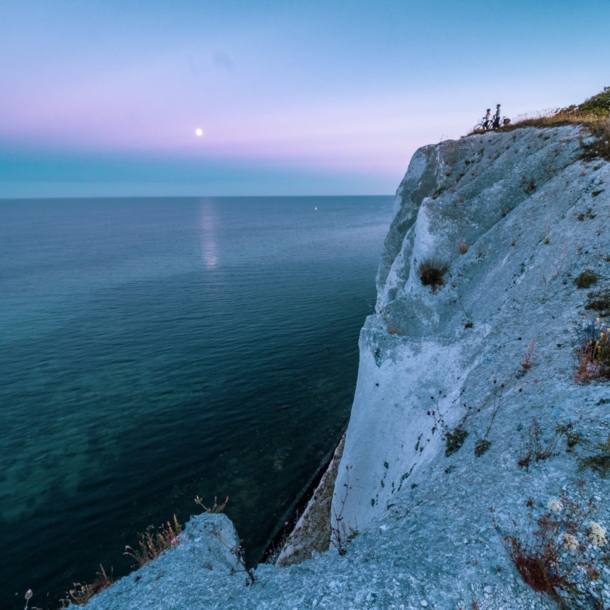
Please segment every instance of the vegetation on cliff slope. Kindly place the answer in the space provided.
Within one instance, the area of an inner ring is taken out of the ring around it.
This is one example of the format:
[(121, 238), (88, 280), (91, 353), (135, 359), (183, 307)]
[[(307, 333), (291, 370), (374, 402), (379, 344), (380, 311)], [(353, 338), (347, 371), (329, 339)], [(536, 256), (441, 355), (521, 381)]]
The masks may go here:
[[(540, 128), (570, 125), (583, 125), (592, 137), (584, 140), (582, 146), (583, 151), (582, 156), (584, 160), (591, 160), (595, 158), (601, 158), (610, 161), (610, 87), (605, 87), (601, 92), (587, 99), (583, 103), (562, 108), (551, 109), (531, 114), (520, 115), (509, 125), (500, 128), (496, 131), (510, 131), (526, 127), (536, 127)], [(469, 135), (484, 132), (476, 131)]]

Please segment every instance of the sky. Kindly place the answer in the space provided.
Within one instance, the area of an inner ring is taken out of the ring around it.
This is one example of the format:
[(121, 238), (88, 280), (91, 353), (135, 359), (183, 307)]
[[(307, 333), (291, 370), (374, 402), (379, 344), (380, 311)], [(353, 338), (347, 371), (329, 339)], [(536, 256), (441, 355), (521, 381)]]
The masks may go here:
[(354, 195), (394, 194), (414, 151), (423, 145), (465, 135), (488, 109), (501, 102), (504, 115), (511, 117), (580, 102), (610, 85), (610, 2), (606, 0), (459, 0), (222, 0), (68, 0), (1, 0), (0, 5), (0, 198), (90, 196)]

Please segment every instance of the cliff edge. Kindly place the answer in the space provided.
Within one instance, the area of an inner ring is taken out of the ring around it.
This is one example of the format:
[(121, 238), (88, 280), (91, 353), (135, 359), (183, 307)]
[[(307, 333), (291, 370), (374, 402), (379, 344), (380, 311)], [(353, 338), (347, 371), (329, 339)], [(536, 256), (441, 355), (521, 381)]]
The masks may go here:
[(331, 549), (290, 568), (259, 565), (252, 585), (230, 551), (236, 538), (229, 520), (220, 514), (193, 517), (178, 547), (94, 597), (86, 607), (94, 610), (178, 608), (290, 608), (502, 609), (577, 607), (607, 607), (610, 603), (610, 575), (605, 527), (610, 527), (606, 474), (610, 469), (610, 386), (594, 359), (581, 359), (591, 340), (603, 345), (605, 295), (610, 287), (610, 162), (581, 159), (586, 136), (578, 125), (475, 135), (418, 149), (397, 192), (394, 218), (387, 237), (377, 278), (377, 312), (368, 318), (360, 335), (360, 363), (356, 394), (336, 482), (331, 515)]

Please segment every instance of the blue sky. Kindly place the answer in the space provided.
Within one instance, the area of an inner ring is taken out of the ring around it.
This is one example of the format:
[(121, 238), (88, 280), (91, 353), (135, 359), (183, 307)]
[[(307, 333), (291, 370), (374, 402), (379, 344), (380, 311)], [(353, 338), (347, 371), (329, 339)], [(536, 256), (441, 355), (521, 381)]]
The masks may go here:
[(510, 116), (579, 102), (610, 84), (610, 3), (605, 0), (523, 2), (422, 0), (382, 1), (180, 1), (4, 1), (0, 6), (0, 197), (165, 195), (298, 195), (394, 193), (412, 154), (419, 146), (465, 135), (487, 108), (502, 102), (503, 113)]

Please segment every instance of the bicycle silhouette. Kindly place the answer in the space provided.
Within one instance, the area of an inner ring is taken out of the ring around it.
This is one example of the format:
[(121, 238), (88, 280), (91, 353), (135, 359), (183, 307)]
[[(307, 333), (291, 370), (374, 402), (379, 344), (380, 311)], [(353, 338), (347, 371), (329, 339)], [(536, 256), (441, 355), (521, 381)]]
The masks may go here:
[(495, 117), (491, 118), (483, 117), (480, 123), (476, 124), (472, 131), (488, 131), (496, 129), (510, 125), (511, 121), (509, 117), (503, 117), (499, 120), (497, 126)]

